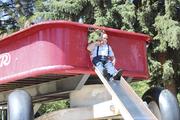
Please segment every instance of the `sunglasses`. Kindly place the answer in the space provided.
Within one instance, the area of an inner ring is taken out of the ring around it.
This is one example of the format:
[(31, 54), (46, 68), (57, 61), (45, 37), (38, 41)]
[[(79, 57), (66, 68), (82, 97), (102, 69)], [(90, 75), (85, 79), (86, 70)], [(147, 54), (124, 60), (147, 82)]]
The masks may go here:
[(103, 39), (108, 39), (108, 37), (104, 37)]

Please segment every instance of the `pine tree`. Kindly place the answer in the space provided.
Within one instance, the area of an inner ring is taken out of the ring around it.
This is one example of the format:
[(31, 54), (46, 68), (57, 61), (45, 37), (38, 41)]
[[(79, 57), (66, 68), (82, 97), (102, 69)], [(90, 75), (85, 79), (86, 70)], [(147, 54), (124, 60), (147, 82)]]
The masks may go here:
[(0, 9), (1, 7), (0, 12), (0, 34), (7, 33), (11, 33), (18, 30), (23, 27), (23, 24), (32, 14), (33, 16), (34, 1), (30, 0), (8, 0), (6, 1), (0, 1)]
[(148, 33), (152, 36), (153, 40), (150, 46), (149, 56), (149, 60), (150, 66), (152, 84), (158, 86), (162, 86), (167, 87), (169, 83), (172, 84), (170, 88), (172, 92), (176, 94), (176, 90), (180, 85), (179, 80), (180, 76), (179, 71), (180, 73), (180, 56), (179, 58), (180, 50), (180, 25), (179, 20), (180, 1), (176, 0), (156, 0), (152, 1), (144, 0), (141, 8), (139, 8), (138, 13), (140, 24), (142, 28), (142, 32)]

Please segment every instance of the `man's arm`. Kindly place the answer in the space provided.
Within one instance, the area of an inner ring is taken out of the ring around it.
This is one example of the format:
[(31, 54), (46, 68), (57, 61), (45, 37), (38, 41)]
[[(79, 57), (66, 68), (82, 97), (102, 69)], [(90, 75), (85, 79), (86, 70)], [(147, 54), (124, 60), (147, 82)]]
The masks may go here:
[(112, 58), (112, 62), (114, 66), (116, 62), (116, 60), (114, 56), (110, 57)]
[(91, 52), (92, 52), (95, 47), (99, 45), (99, 44), (98, 40), (97, 42), (90, 43), (87, 47), (87, 50)]
[(112, 62), (114, 66), (116, 61), (113, 50), (112, 49), (110, 45), (109, 48), (109, 55), (111, 62), (112, 60)]

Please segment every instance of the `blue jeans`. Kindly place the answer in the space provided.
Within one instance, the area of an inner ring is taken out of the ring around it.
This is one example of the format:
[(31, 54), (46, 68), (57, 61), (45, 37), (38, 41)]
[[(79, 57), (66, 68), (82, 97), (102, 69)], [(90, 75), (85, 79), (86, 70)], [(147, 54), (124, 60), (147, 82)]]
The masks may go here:
[(93, 64), (100, 70), (102, 74), (104, 74), (104, 70), (106, 70), (108, 74), (112, 77), (114, 77), (116, 75), (117, 71), (117, 70), (114, 66), (112, 62), (109, 60), (108, 61), (108, 57), (104, 57), (98, 56), (99, 57), (94, 57), (93, 60)]

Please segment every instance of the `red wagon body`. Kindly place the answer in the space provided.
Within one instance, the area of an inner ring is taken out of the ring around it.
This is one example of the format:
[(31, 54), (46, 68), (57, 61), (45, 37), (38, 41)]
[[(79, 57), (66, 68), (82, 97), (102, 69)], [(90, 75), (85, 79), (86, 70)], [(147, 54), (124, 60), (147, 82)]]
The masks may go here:
[[(12, 82), (19, 80), (22, 80), (26, 78), (40, 76), (40, 75), (55, 74), (68, 75), (85, 74), (89, 73), (94, 74), (87, 49), (86, 49), (88, 41), (88, 27), (93, 27), (98, 28), (95, 26), (85, 24), (81, 24), (73, 22), (61, 21), (52, 21), (34, 25), (27, 29), (22, 30), (11, 35), (0, 41), (0, 84)], [(128, 32), (110, 28), (105, 28), (100, 28), (105, 30), (109, 36), (109, 42), (113, 49), (116, 57), (116, 67), (124, 69), (124, 76), (132, 77), (133, 78), (144, 79), (148, 78), (148, 73), (146, 51), (146, 43), (150, 40), (149, 36), (132, 32)]]

